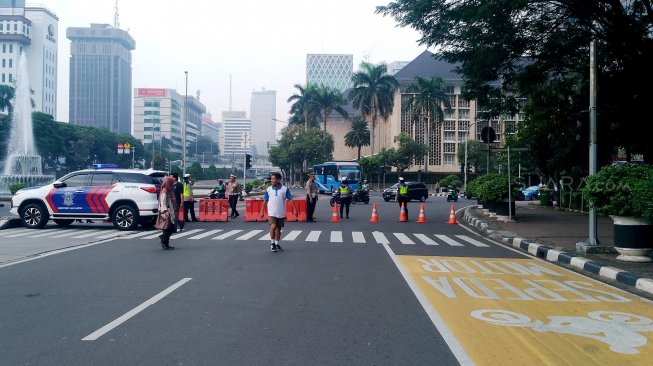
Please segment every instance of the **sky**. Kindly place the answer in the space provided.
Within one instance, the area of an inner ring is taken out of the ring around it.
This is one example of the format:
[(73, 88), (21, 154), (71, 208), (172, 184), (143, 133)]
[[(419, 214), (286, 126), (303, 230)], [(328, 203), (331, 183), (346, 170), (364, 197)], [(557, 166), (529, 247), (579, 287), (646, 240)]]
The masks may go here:
[[(419, 34), (410, 28), (398, 28), (394, 19), (374, 13), (376, 6), (388, 4), (390, 0), (245, 0), (231, 1), (207, 0), (185, 1), (159, 0), (123, 0), (118, 3), (120, 28), (127, 30), (135, 40), (136, 47), (132, 54), (132, 88), (172, 88), (183, 94), (185, 90), (185, 76), (184, 71), (188, 71), (188, 95), (196, 95), (200, 90), (200, 99), (215, 121), (220, 121), (222, 111), (229, 110), (229, 79), (232, 78), (232, 110), (245, 110), (249, 113), (251, 92), (264, 89), (277, 91), (277, 120), (287, 120), (290, 106), (286, 101), (296, 90), (293, 86), (298, 83), (305, 84), (306, 55), (310, 53), (353, 54), (354, 71), (364, 59), (374, 63), (412, 60), (427, 48), (418, 44)], [(59, 42), (57, 120), (68, 122), (70, 41), (66, 37), (67, 27), (88, 27), (90, 23), (114, 24), (115, 0), (49, 0), (44, 5), (59, 16), (58, 38)]]

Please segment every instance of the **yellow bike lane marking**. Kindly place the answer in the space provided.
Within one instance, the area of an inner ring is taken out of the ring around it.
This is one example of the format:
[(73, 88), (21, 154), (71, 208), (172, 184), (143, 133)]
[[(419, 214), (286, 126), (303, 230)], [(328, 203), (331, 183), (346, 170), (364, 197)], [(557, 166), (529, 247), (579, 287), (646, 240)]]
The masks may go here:
[(387, 245), (387, 250), (460, 363), (481, 365), (568, 364), (580, 365), (593, 364), (609, 364), (650, 365), (653, 358), (653, 304), (649, 301), (540, 260), (532, 259), (419, 256), (396, 256)]

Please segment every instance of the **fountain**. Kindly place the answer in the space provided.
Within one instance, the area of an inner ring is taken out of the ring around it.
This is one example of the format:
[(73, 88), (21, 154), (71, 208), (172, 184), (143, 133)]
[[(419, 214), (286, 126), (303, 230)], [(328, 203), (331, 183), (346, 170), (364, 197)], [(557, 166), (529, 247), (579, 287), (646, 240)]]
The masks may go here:
[(0, 177), (0, 198), (6, 198), (11, 196), (8, 186), (18, 183), (25, 183), (29, 187), (48, 183), (54, 180), (54, 176), (42, 174), (42, 163), (34, 142), (32, 120), (31, 96), (27, 68), (27, 63), (23, 52), (19, 59), (15, 95), (13, 102), (13, 116), (9, 137), (7, 155), (5, 163), (4, 172)]

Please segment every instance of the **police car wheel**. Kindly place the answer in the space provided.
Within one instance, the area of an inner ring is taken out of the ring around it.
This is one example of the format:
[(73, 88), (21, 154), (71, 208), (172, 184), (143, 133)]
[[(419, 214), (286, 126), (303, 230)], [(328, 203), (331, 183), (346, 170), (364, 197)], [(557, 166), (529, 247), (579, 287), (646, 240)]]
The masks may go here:
[(138, 213), (133, 207), (128, 205), (119, 206), (119, 207), (115, 209), (112, 220), (115, 227), (119, 230), (131, 230), (135, 229), (138, 224)]
[(423, 202), (425, 202), (427, 198), (427, 196), (422, 196), (421, 198), (420, 196), (420, 201)]
[(55, 219), (53, 220), (57, 225), (62, 226), (68, 226), (72, 224), (75, 220), (71, 219)]
[(21, 215), (21, 219), (25, 227), (32, 229), (42, 228), (48, 223), (49, 216), (43, 205), (36, 203), (31, 203), (26, 206), (22, 211)]

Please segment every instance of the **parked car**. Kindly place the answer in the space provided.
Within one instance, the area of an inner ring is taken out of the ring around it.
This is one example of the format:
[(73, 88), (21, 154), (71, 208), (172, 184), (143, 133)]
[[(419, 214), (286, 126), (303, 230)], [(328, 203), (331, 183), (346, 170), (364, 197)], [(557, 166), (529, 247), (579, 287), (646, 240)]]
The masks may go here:
[(524, 189), (520, 191), (523, 193), (523, 200), (534, 200), (539, 199), (539, 192), (540, 186), (536, 185), (537, 186), (532, 186)]
[(99, 168), (82, 170), (71, 173), (48, 185), (21, 189), (11, 199), (11, 213), (19, 216), (26, 228), (43, 228), (51, 218), (59, 226), (68, 226), (76, 220), (111, 220), (118, 230), (133, 230), (139, 224), (146, 226), (154, 225), (158, 211), (158, 194), (165, 172), (153, 170), (138, 170), (107, 168)]
[[(418, 182), (407, 182), (409, 199), (412, 200), (419, 200), (423, 203), (428, 197), (428, 189), (424, 183)], [(395, 200), (397, 192), (398, 187), (398, 183), (384, 190), (382, 194), (383, 199), (387, 202), (391, 200)]]

